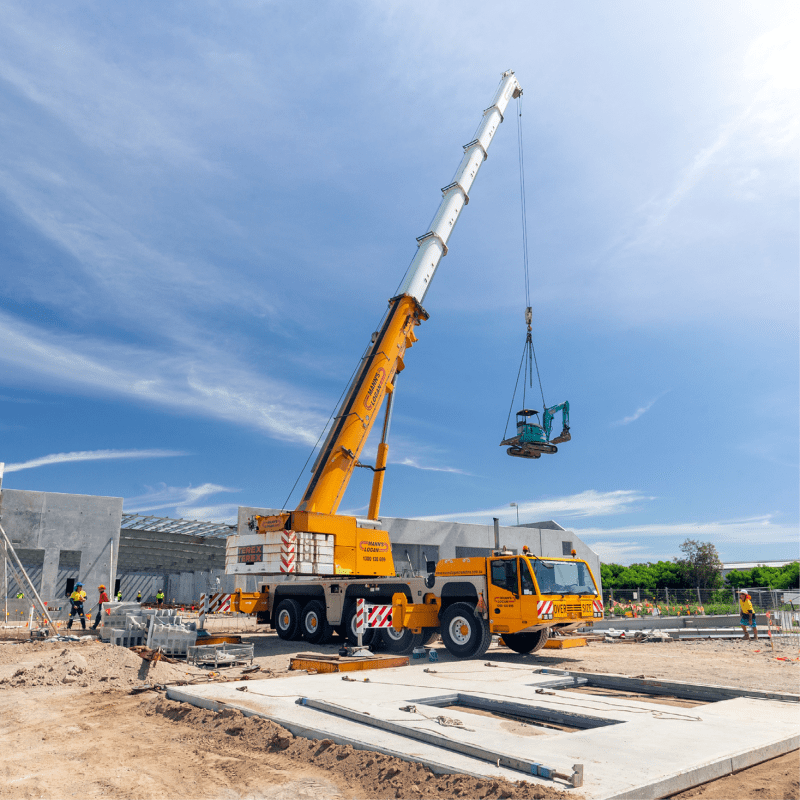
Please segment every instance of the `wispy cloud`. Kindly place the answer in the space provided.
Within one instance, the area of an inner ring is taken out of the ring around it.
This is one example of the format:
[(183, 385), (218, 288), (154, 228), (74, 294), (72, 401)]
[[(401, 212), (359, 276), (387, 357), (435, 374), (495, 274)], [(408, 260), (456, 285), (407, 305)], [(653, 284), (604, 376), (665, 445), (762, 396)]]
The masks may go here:
[[(724, 164), (731, 155), (726, 151), (737, 150), (737, 160), (753, 163), (768, 151), (773, 155), (790, 156), (794, 162), (798, 132), (798, 120), (795, 101), (800, 73), (800, 61), (789, 25), (764, 34), (753, 41), (745, 57), (744, 77), (749, 84), (750, 95), (746, 106), (720, 127), (712, 141), (700, 149), (677, 177), (673, 186), (660, 197), (652, 199), (642, 210), (638, 229), (626, 240), (620, 243), (621, 249), (628, 250), (651, 245), (658, 240), (659, 231), (672, 213), (709, 174), (709, 167), (716, 162)], [(758, 169), (750, 172), (749, 180), (762, 177)]]
[(76, 388), (82, 392), (102, 393), (179, 409), (201, 416), (208, 416), (251, 426), (265, 431), (276, 438), (313, 445), (322, 426), (322, 415), (314, 410), (319, 404), (298, 390), (277, 379), (271, 379), (236, 361), (230, 353), (221, 352), (208, 343), (200, 343), (169, 355), (154, 350), (45, 331), (23, 323), (0, 311), (0, 363), (19, 368), (29, 381), (36, 375), (44, 385)]
[[(634, 490), (619, 490), (607, 492), (599, 492), (595, 490), (588, 490), (582, 493), (540, 501), (519, 502), (519, 517), (524, 521), (538, 521), (552, 518), (604, 516), (628, 512), (636, 505), (644, 501), (654, 499)], [(499, 507), (478, 510), (458, 511), (440, 515), (421, 517), (426, 520), (439, 520), (468, 521), (476, 519), (486, 520), (495, 517), (505, 521), (516, 520), (516, 509), (512, 510), (507, 504)]]
[(188, 454), (180, 451), (158, 449), (128, 450), (109, 450), (83, 451), (52, 454), (22, 462), (6, 464), (4, 472), (8, 473), (57, 464), (102, 460), (131, 459), (143, 459), (184, 456)]
[(390, 461), (390, 463), (409, 467), (420, 470), (450, 473), (465, 475), (470, 475), (472, 474), (457, 468), (443, 466), (421, 465), (417, 460), (409, 457), (407, 457), (397, 461)]
[(206, 483), (196, 487), (172, 487), (165, 484), (149, 489), (145, 494), (124, 500), (123, 508), (125, 513), (134, 513), (171, 512), (165, 516), (175, 516), (185, 519), (197, 519), (205, 521), (234, 523), (239, 505), (231, 503), (219, 503), (209, 504), (202, 502), (220, 493), (236, 493), (241, 490), (210, 483)]
[(617, 426), (623, 426), (631, 423), (637, 420), (651, 409), (660, 398), (662, 397), (667, 393), (662, 393), (648, 403), (644, 406), (640, 407), (632, 414), (620, 420), (613, 422), (612, 425)]
[(701, 522), (697, 521), (689, 521), (673, 523), (659, 523), (611, 528), (575, 528), (575, 532), (583, 538), (591, 539), (596, 537), (606, 543), (615, 538), (628, 542), (644, 539), (693, 538), (708, 539), (718, 542), (734, 542), (740, 544), (744, 542), (785, 543), (797, 542), (800, 537), (800, 530), (796, 523), (788, 523), (775, 522), (771, 514), (736, 519)]

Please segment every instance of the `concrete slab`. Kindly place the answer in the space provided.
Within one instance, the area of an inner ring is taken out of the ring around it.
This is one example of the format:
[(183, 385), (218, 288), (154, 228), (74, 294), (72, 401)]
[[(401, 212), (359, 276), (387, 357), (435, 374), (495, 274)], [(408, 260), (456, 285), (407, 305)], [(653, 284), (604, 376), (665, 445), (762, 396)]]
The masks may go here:
[[(297, 676), (283, 679), (169, 688), (168, 697), (213, 709), (228, 707), (270, 718), (302, 737), (324, 738), (421, 762), (438, 772), (460, 772), (489, 778), (499, 776), (557, 787), (594, 800), (655, 800), (800, 747), (800, 703), (735, 696), (735, 690), (727, 690), (726, 699), (687, 709), (629, 699), (578, 694), (558, 688), (582, 683), (580, 673), (558, 673), (521, 666), (463, 662), (436, 665), (417, 665), (354, 677), (337, 675)], [(584, 766), (584, 787), (573, 789), (563, 780), (550, 781), (430, 743), (443, 737), (464, 748), (499, 748), (511, 760), (535, 762), (569, 776), (575, 763)], [(297, 704), (304, 697), (330, 704), (330, 713)], [(385, 730), (346, 718), (348, 714), (380, 720)], [(412, 735), (427, 735), (428, 743), (408, 738)]]

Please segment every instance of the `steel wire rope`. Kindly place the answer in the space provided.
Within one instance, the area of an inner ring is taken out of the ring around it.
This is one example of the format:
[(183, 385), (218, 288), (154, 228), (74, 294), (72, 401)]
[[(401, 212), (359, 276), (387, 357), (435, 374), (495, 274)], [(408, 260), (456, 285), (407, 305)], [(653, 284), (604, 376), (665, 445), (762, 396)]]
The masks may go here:
[(522, 96), (520, 95), (518, 99), (517, 129), (518, 135), (518, 156), (520, 171), (519, 179), (520, 183), (520, 190), (522, 225), (523, 257), (524, 281), (525, 288), (526, 306), (530, 306), (530, 285), (529, 266), (526, 201), (524, 170), (524, 157), (522, 123)]
[[(357, 365), (352, 371), (329, 416), (319, 436), (300, 471), (285, 501), (281, 508), (285, 510), (292, 495), (309, 462), (316, 451), (331, 422), (340, 406), (342, 399), (352, 383), (353, 378), (360, 367), (373, 342), (369, 342), (371, 343), (364, 349)], [(374, 330), (379, 330), (388, 312), (388, 307), (383, 313), (378, 324)]]
[[(524, 150), (524, 142), (522, 122), (522, 94), (518, 99), (517, 129), (518, 133), (518, 152), (520, 179), (520, 194), (522, 225), (524, 278), (526, 301), (526, 307), (531, 308), (530, 291), (530, 266), (528, 240), (527, 207), (525, 181)], [(530, 384), (532, 388), (532, 373), (535, 366), (542, 399), (543, 415), (546, 405), (540, 373), (530, 330), (526, 342), (530, 347), (530, 356), (532, 356), (532, 364), (529, 358), (530, 376)]]
[[(517, 100), (518, 104), (517, 125), (520, 198), (522, 237), (524, 286), (525, 290), (526, 307), (531, 309), (530, 290), (530, 265), (528, 239), (527, 210), (525, 178), (523, 132), (522, 123), (522, 95)], [(503, 438), (507, 438), (507, 429), (519, 386), (519, 378), (522, 373), (523, 365), (525, 369), (525, 380), (523, 380), (523, 389), (522, 408), (526, 408), (526, 381), (533, 387), (533, 372), (535, 368), (541, 395), (543, 414), (546, 407), (542, 381), (529, 324), (522, 360), (515, 385)]]
[[(507, 438), (507, 429), (513, 409), (520, 376), (522, 373), (523, 366), (525, 363), (525, 359), (527, 348), (527, 340), (523, 350), (523, 355), (521, 360), (514, 391), (511, 402), (506, 424), (504, 431), (503, 439)], [(524, 397), (524, 387), (523, 389), (523, 399)], [(523, 382), (523, 388), (524, 386), (524, 380)], [(524, 399), (523, 404), (524, 406)]]

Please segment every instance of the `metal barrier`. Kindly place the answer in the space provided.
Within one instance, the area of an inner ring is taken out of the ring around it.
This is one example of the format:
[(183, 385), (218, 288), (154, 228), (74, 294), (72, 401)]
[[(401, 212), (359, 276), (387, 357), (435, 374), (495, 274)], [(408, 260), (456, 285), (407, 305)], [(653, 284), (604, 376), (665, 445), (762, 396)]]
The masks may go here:
[(767, 612), (768, 632), (773, 642), (793, 650), (800, 650), (800, 612), (796, 611), (777, 610), (772, 612)]
[(208, 664), (213, 663), (216, 668), (222, 665), (230, 666), (236, 663), (248, 661), (252, 664), (254, 657), (254, 644), (243, 645), (223, 643), (221, 644), (201, 645), (189, 647), (187, 654), (187, 663), (198, 664)]

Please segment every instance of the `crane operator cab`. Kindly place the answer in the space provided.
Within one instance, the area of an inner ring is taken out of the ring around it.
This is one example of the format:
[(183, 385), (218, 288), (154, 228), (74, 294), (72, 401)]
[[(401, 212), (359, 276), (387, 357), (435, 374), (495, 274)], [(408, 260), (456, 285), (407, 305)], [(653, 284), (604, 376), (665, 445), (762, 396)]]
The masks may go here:
[[(557, 452), (556, 444), (571, 440), (569, 428), (569, 404), (566, 402), (550, 408), (545, 408), (543, 424), (539, 424), (538, 411), (530, 409), (522, 409), (516, 413), (516, 436), (503, 440), (500, 446), (507, 446), (507, 453), (512, 456), (524, 458), (540, 458), (542, 453), (553, 454)], [(553, 417), (558, 411), (562, 411), (563, 428), (560, 434), (551, 441), (550, 436)]]

